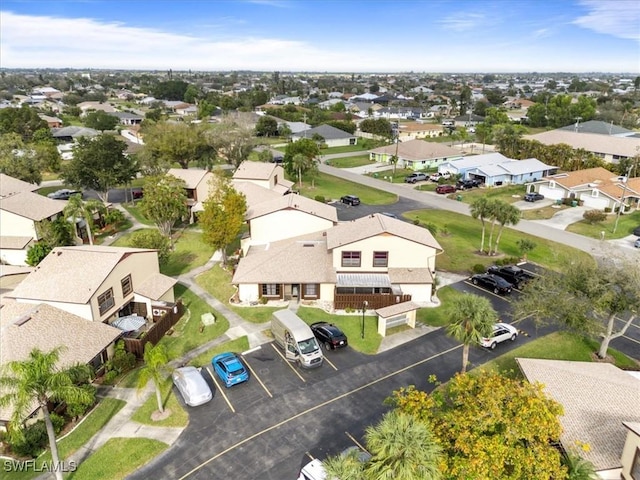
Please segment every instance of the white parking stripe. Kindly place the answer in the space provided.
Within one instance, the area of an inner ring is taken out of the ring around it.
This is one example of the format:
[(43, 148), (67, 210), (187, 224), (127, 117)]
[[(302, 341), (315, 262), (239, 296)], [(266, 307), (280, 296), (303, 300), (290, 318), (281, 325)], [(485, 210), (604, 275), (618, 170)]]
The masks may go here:
[(295, 368), (291, 363), (278, 349), (272, 342), (271, 345), (279, 356), (280, 356), (291, 369), (300, 379), (301, 380), (306, 383), (306, 380), (301, 376), (299, 372), (297, 372)]
[(367, 449), (356, 440), (349, 432), (345, 432), (346, 435), (363, 451), (369, 453)]
[(324, 360), (335, 370), (337, 371), (339, 369), (326, 357), (328, 356), (324, 356)]
[(487, 293), (493, 296), (501, 299), (511, 304), (511, 300), (509, 300), (504, 296), (496, 294), (477, 285), (475, 285), (471, 282), (465, 279), (464, 283), (471, 286), (472, 287)]
[(235, 409), (234, 408), (218, 383), (215, 378), (215, 377), (211, 371), (207, 368), (206, 370), (209, 374), (217, 389), (219, 391), (229, 407), (233, 413), (235, 413)]
[(273, 398), (273, 396), (259, 377), (255, 372), (245, 357), (244, 359), (245, 363), (249, 369), (252, 374), (260, 384), (269, 396), (269, 397)]

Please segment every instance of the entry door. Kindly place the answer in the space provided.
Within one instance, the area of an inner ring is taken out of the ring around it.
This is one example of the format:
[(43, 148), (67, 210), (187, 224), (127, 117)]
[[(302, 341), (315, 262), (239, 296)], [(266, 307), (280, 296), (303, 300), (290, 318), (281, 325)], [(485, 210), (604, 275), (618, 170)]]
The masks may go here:
[(285, 357), (287, 360), (296, 361), (298, 358), (298, 352), (297, 347), (294, 340), (287, 331), (285, 334)]
[(298, 284), (292, 284), (292, 297), (295, 298), (299, 298), (299, 293), (300, 285)]

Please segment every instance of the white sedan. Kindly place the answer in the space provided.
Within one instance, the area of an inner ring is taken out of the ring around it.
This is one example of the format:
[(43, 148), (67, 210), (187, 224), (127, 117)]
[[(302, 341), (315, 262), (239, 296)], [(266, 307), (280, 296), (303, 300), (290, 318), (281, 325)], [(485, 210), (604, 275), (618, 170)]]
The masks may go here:
[(509, 324), (505, 323), (496, 323), (493, 327), (493, 331), (491, 336), (482, 338), (481, 345), (486, 348), (494, 349), (498, 343), (501, 343), (507, 340), (513, 341), (517, 338), (518, 332), (516, 328)]
[(177, 388), (180, 392), (186, 404), (193, 407), (201, 405), (210, 401), (213, 396), (209, 386), (197, 368), (192, 366), (185, 366), (174, 370), (172, 375), (173, 381)]

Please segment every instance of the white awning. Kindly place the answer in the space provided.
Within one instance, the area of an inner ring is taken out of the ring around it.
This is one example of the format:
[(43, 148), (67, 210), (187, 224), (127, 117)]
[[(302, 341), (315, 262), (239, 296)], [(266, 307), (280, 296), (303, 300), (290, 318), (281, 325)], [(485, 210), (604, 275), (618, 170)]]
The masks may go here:
[(366, 287), (387, 288), (391, 288), (391, 283), (387, 274), (368, 274), (354, 273), (352, 274), (337, 274), (337, 287)]

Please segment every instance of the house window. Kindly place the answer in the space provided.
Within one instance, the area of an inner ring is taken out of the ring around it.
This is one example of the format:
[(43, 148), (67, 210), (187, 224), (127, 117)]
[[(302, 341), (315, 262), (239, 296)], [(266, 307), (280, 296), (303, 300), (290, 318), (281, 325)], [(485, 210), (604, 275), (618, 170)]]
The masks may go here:
[(343, 251), (342, 254), (342, 267), (361, 267), (361, 252), (357, 251)]
[(599, 191), (597, 190), (592, 190), (591, 195), (593, 197), (598, 197), (599, 195)]
[(388, 252), (384, 251), (386, 252), (374, 252), (373, 257), (373, 267), (387, 267), (388, 265)]
[(552, 189), (556, 187), (556, 185), (555, 181), (550, 181), (549, 184), (549, 188), (553, 188)]
[(262, 296), (280, 296), (280, 284), (263, 284), (262, 287)]
[(133, 289), (132, 288), (132, 282), (131, 275), (127, 276), (121, 280), (122, 293), (123, 297), (125, 297), (131, 293)]
[(98, 302), (100, 316), (106, 312), (110, 309), (115, 305), (115, 300), (113, 296), (113, 289), (111, 288), (105, 292), (98, 297)]
[(316, 284), (305, 284), (304, 287), (304, 296), (307, 297), (317, 297), (318, 295), (318, 285)]

